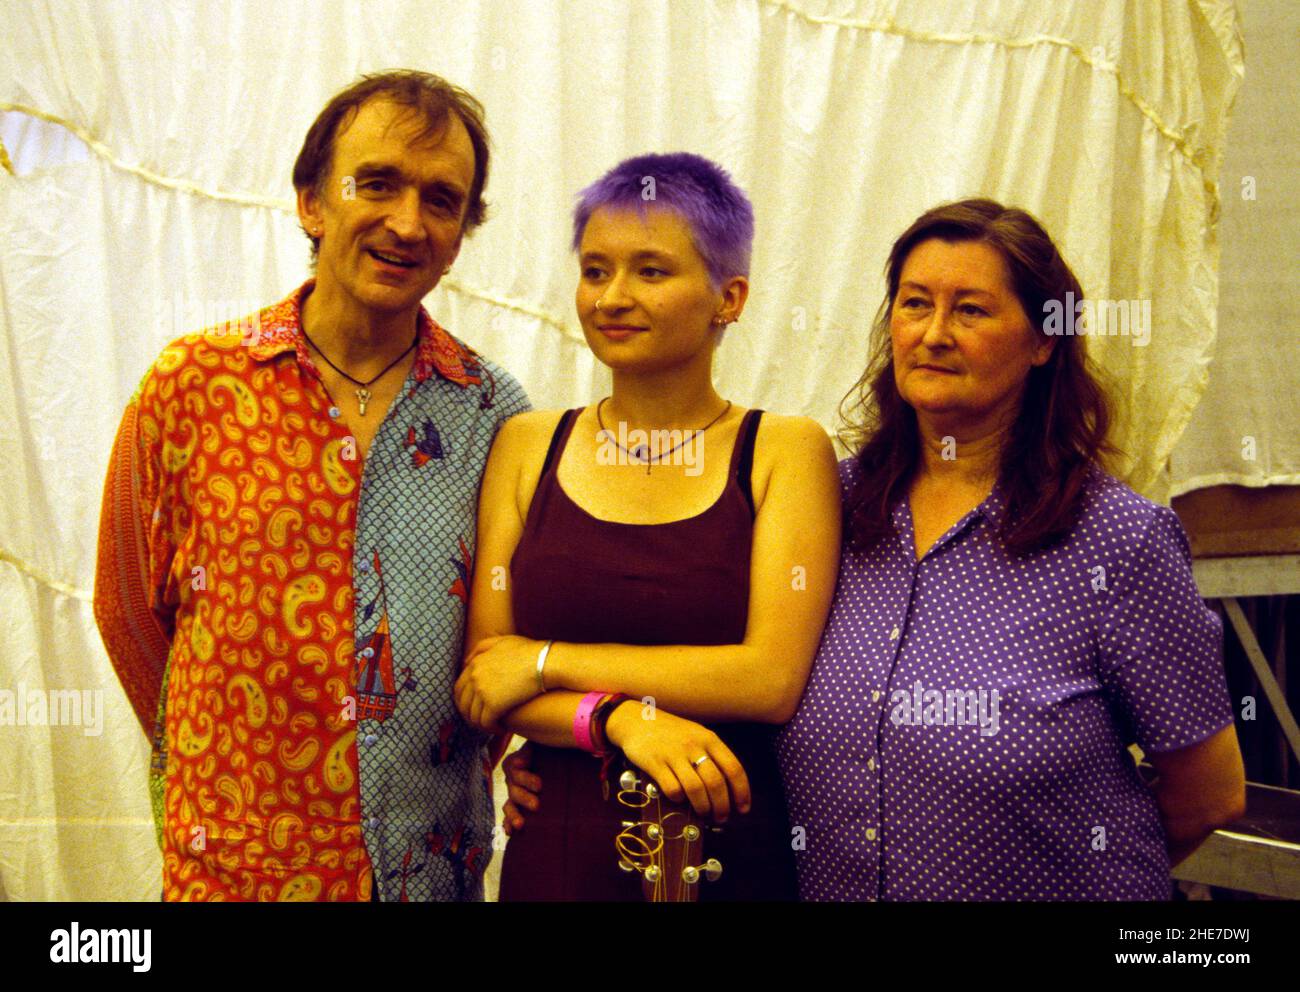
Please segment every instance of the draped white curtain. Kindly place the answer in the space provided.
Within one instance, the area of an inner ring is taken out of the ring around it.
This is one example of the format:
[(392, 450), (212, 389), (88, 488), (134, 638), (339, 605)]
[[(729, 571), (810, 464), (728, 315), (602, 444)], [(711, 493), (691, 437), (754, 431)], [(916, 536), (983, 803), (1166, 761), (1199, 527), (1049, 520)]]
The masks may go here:
[(753, 197), (758, 225), (749, 307), (718, 353), (719, 389), (740, 403), (813, 416), (833, 431), (840, 399), (861, 373), (888, 244), (921, 211), (943, 200), (983, 194), (1030, 209), (1046, 223), (1092, 298), (1149, 301), (1153, 328), (1145, 348), (1131, 336), (1089, 340), (1129, 407), (1123, 442), (1134, 457), (1129, 481), (1154, 497), (1168, 496), (1167, 458), (1203, 391), (1215, 328), (1220, 159), (1227, 116), (1243, 72), (1237, 13), (1230, 0), (644, 0), (599, 4), (498, 0), (229, 4), (9, 0), (0, 96), (15, 173), (0, 172), (0, 418), (11, 428), (0, 433), (0, 689), (102, 689), (103, 733), (65, 726), (0, 726), (0, 885), (8, 898), (157, 898), (160, 877), (144, 787), (148, 746), (111, 672), (89, 605), (100, 493), (112, 437), (127, 397), (169, 339), (281, 298), (306, 276), (307, 243), (296, 227), (289, 172), (305, 131), (328, 97), (362, 73), (400, 66), (432, 70), (470, 89), (484, 102), (495, 149), (488, 195), (493, 214), (426, 305), (444, 325), (514, 372), (539, 406), (578, 405), (602, 394), (609, 381), (583, 345), (571, 304), (577, 269), (567, 247), (572, 194), (623, 157), (648, 151), (694, 150), (722, 162)]
[(1256, 487), (1300, 484), (1300, 292), (1295, 288), (1300, 247), (1300, 82), (1295, 69), (1300, 28), (1300, 4), (1292, 0), (1247, 0), (1242, 9), (1243, 34), (1250, 57), (1250, 71), (1232, 112), (1222, 167), (1221, 264), (1218, 332), (1212, 348), (1209, 379), (1204, 395), (1169, 459), (1173, 496), (1208, 486), (1229, 484)]

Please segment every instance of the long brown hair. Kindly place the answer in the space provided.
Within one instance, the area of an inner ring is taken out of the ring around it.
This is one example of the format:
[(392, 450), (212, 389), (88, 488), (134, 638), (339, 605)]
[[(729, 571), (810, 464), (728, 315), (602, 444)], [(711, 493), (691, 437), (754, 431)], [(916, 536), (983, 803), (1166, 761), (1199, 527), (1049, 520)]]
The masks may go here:
[[(864, 374), (840, 406), (846, 426), (839, 436), (858, 461), (862, 477), (845, 502), (845, 528), (850, 547), (861, 552), (893, 532), (891, 514), (894, 503), (906, 494), (918, 463), (920, 439), (915, 410), (899, 395), (895, 380), (889, 323), (903, 267), (913, 248), (932, 237), (951, 243), (984, 242), (998, 250), (1007, 264), (1014, 292), (1037, 334), (1044, 335), (1045, 303), (1083, 299), (1082, 287), (1042, 226), (1030, 213), (986, 199), (970, 199), (935, 207), (919, 217), (893, 244), (886, 266), (887, 294), (874, 321), (872, 353)], [(1060, 335), (1047, 362), (1029, 370), (1020, 408), (1001, 453), (999, 477), (1007, 502), (999, 534), (1010, 553), (1021, 556), (1046, 547), (1065, 536), (1077, 522), (1089, 470), (1117, 452), (1107, 437), (1112, 420), (1111, 404), (1094, 368), (1090, 366), (1082, 336)]]

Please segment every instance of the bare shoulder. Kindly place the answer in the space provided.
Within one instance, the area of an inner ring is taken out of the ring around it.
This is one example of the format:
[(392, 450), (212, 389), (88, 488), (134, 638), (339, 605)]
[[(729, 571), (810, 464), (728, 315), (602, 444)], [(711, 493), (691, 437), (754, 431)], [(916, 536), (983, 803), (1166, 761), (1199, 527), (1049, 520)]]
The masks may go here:
[(512, 480), (515, 505), (521, 521), (525, 518), (552, 437), (565, 411), (558, 409), (526, 411), (515, 415), (503, 423), (494, 442), (492, 457), (502, 478)]
[(821, 449), (832, 450), (830, 439), (823, 427), (811, 417), (780, 414), (765, 412), (760, 420), (756, 443), (756, 459), (766, 448), (766, 457), (784, 457), (809, 448), (813, 449), (812, 453), (821, 454)]
[(834, 452), (829, 436), (818, 422), (809, 417), (763, 412), (755, 440), (752, 486), (757, 506), (762, 507), (775, 478), (784, 491), (799, 493), (813, 478), (819, 478), (819, 468), (828, 470), (833, 477), (835, 470)]
[(503, 457), (525, 458), (530, 451), (540, 444), (544, 452), (565, 410), (551, 410), (531, 410), (514, 415), (503, 423), (498, 433), (496, 443)]

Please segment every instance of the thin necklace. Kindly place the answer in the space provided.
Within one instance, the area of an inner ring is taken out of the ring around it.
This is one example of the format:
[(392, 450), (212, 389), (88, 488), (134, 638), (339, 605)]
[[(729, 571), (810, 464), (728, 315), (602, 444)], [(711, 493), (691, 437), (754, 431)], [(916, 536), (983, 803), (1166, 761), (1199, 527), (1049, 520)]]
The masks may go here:
[(728, 412), (732, 405), (731, 401), (727, 401), (722, 411), (706, 425), (696, 431), (687, 431), (682, 441), (667, 451), (658, 453), (652, 462), (650, 458), (650, 449), (648, 444), (637, 445), (630, 451), (621, 445), (615, 436), (603, 423), (602, 410), (604, 404), (611, 398), (607, 397), (598, 402), (597, 417), (602, 433), (630, 458), (645, 463), (649, 476), (652, 464), (660, 464), (665, 457), (672, 454), (688, 442), (692, 434), (702, 434), (715, 424)]
[(358, 400), (360, 416), (364, 416), (366, 412), (366, 406), (372, 395), (368, 387), (388, 372), (406, 357), (417, 346), (419, 335), (418, 323), (416, 333), (411, 345), (382, 371), (367, 382), (362, 382), (346, 373), (331, 361), (309, 336), (304, 327), (303, 332), (305, 338), (318, 352), (330, 367), (345, 378), (359, 387), (355, 392)]

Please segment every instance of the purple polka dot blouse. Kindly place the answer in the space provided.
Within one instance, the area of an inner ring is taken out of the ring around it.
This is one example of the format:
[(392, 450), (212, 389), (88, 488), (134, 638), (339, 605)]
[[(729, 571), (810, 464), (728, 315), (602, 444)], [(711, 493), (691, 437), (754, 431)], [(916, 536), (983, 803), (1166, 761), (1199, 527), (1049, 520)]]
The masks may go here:
[[(1054, 547), (1023, 559), (1011, 558), (995, 535), (1005, 509), (1000, 488), (959, 521), (916, 562), (910, 509), (905, 498), (892, 509), (896, 536), (861, 554), (844, 548), (834, 603), (801, 705), (781, 736), (779, 748), (804, 900), (1082, 900), (1169, 899), (1172, 893), (1163, 830), (1153, 795), (1140, 778), (1126, 745), (1157, 753), (1196, 744), (1233, 722), (1223, 669), (1221, 622), (1199, 597), (1191, 573), (1189, 547), (1176, 515), (1097, 470), (1088, 485), (1084, 511), (1072, 535)], [(846, 494), (860, 470), (850, 458), (839, 465)]]

